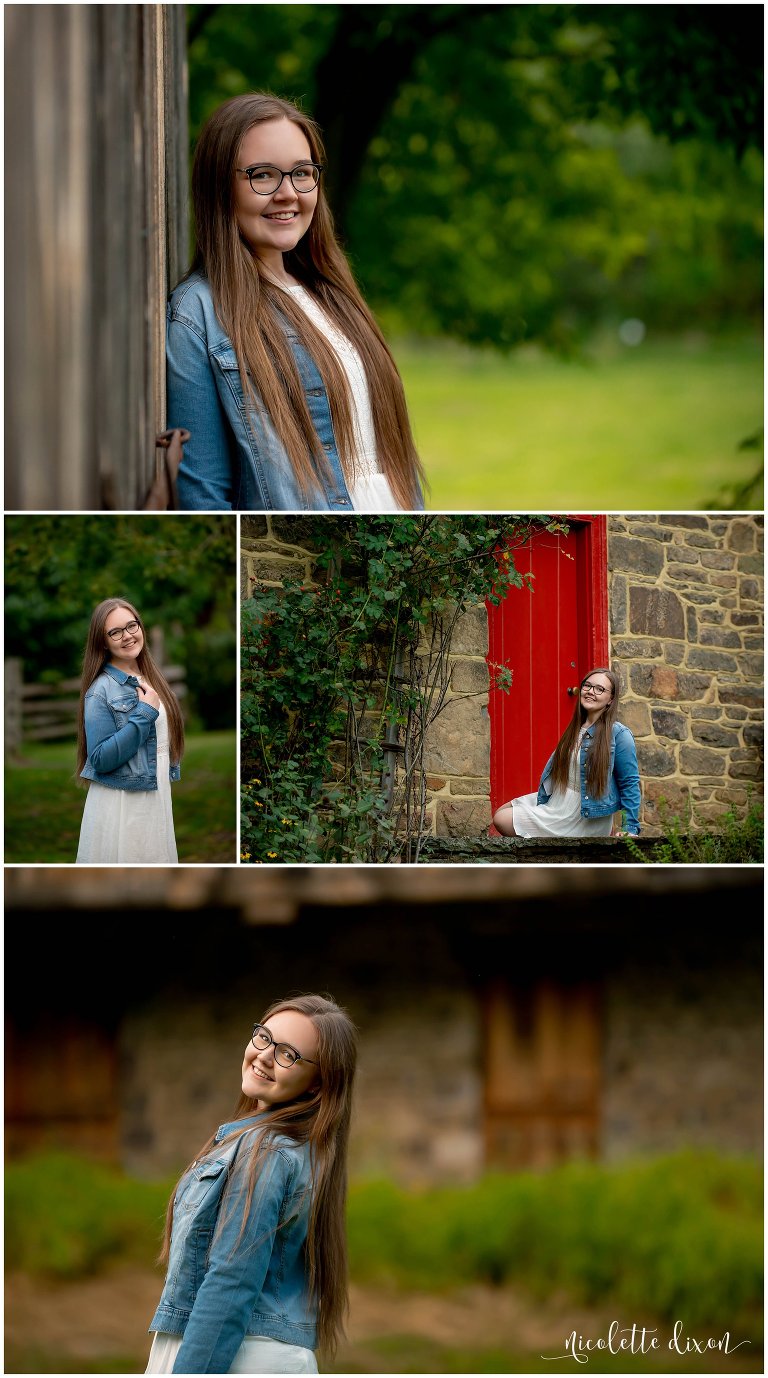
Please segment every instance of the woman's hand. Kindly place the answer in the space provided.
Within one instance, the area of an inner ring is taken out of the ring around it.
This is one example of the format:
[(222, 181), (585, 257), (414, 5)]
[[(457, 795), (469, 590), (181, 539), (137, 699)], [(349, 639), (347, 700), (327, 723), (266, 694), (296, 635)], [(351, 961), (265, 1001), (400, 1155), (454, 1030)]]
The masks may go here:
[(155, 709), (159, 711), (161, 704), (160, 698), (156, 691), (143, 679), (139, 679), (138, 684), (139, 700), (145, 702)]

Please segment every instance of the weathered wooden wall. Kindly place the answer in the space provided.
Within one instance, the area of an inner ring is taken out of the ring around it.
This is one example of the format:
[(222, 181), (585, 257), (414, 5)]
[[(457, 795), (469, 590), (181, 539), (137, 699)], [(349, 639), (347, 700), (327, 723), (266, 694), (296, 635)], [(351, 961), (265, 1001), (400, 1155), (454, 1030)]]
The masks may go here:
[(6, 375), (5, 390), (6, 510), (63, 510), (134, 509), (140, 506), (155, 472), (154, 436), (165, 426), (164, 335), (166, 296), (185, 268), (188, 254), (185, 11), (184, 5), (65, 5), (6, 5)]

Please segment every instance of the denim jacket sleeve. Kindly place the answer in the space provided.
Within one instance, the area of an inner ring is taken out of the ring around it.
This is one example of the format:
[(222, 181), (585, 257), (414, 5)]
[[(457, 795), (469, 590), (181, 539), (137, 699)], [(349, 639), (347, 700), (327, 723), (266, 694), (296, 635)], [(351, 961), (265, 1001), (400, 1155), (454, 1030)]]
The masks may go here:
[(117, 727), (115, 719), (106, 699), (97, 688), (86, 694), (84, 709), (84, 721), (88, 758), (96, 771), (103, 775), (117, 769), (131, 759), (147, 739), (153, 722), (159, 715), (158, 710), (139, 700), (124, 716), (124, 723)]
[(626, 831), (634, 835), (639, 835), (640, 831), (639, 817), (641, 804), (641, 794), (639, 770), (636, 747), (631, 731), (622, 724), (618, 724), (615, 737), (613, 774), (619, 794), (621, 808), (626, 812)]
[(248, 1176), (249, 1146), (253, 1145), (253, 1135), (246, 1134), (234, 1160), (221, 1202), (218, 1221), (210, 1248), (205, 1276), (198, 1290), (172, 1372), (189, 1374), (206, 1373), (224, 1374), (229, 1372), (231, 1364), (247, 1332), (247, 1326), (267, 1274), (277, 1229), (281, 1223), (284, 1202), (292, 1193), (297, 1162), (284, 1149), (273, 1147), (266, 1150), (255, 1184), (247, 1215), (244, 1220)]
[(537, 796), (537, 804), (542, 804), (547, 802), (550, 797), (551, 793), (547, 791), (545, 782), (551, 770), (554, 757), (554, 753), (552, 753), (544, 767), (540, 779)]
[(184, 445), (184, 457), (178, 479), (179, 504), (182, 510), (233, 510), (233, 463), (228, 426), (220, 400), (207, 342), (197, 323), (172, 315), (169, 306), (166, 341), (167, 371), (167, 427), (181, 427), (190, 431), (190, 440)]

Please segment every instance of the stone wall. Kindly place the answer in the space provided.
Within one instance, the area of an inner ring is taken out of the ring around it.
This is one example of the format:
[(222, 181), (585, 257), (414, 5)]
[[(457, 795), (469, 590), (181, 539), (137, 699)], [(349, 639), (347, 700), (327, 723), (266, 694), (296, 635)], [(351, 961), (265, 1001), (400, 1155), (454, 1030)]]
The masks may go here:
[(735, 1154), (761, 1153), (763, 1133), (762, 1078), (762, 1035), (757, 1023), (762, 1000), (762, 955), (759, 934), (713, 947), (710, 938), (671, 924), (665, 934), (656, 931), (652, 945), (639, 945), (617, 965), (604, 989), (602, 1065), (601, 1157), (616, 1161), (632, 1154), (676, 1152), (685, 1147), (712, 1148)]
[[(611, 658), (624, 683), (620, 716), (636, 737), (643, 790), (642, 827), (647, 838), (661, 834), (663, 809), (685, 817), (690, 803), (695, 821), (710, 822), (730, 807), (745, 808), (749, 791), (762, 795), (763, 721), (763, 518), (758, 516), (716, 515), (620, 515), (609, 517), (608, 557)], [(490, 722), (488, 714), (488, 625), (484, 606), (469, 610), (458, 622), (449, 657), (449, 686), (443, 711), (432, 726), (425, 751), (428, 831), (440, 839), (483, 837), (490, 824)], [(242, 518), (242, 595), (249, 598), (255, 580), (278, 584), (288, 574), (311, 578), (316, 526), (299, 518), (270, 516)]]
[[(389, 1176), (408, 1186), (473, 1181), (486, 1167), (485, 1084), (483, 994), (495, 953), (504, 970), (512, 950), (534, 983), (548, 968), (545, 932), (557, 943), (549, 911), (538, 910), (537, 934), (526, 937), (529, 912), (492, 918), (493, 932), (485, 932), (480, 911), (470, 906), (459, 929), (454, 916), (376, 909), (353, 911), (336, 921), (326, 951), (319, 955), (316, 912), (305, 911), (288, 931), (252, 930), (207, 964), (204, 993), (184, 971), (156, 982), (156, 994), (131, 1009), (120, 1025), (121, 1158), (128, 1169), (144, 1176), (172, 1171), (195, 1152), (215, 1124), (230, 1117), (236, 1097), (247, 1019), (255, 1017), (274, 991), (318, 982), (349, 1008), (361, 1031), (359, 1076), (355, 1100), (352, 1164), (354, 1176)], [(666, 938), (657, 925), (644, 948), (642, 912), (632, 908), (621, 915), (636, 942), (581, 928), (575, 963), (594, 977), (600, 992), (597, 1156), (605, 1161), (696, 1146), (741, 1153), (760, 1153), (762, 1140), (761, 1071), (762, 1027), (758, 925), (737, 926), (725, 955), (710, 924), (704, 933), (669, 924)], [(242, 974), (233, 979), (231, 956), (236, 956)], [(269, 978), (243, 975), (269, 967)]]
[(705, 822), (720, 816), (729, 804), (741, 809), (746, 803), (748, 786), (762, 794), (763, 718), (763, 646), (764, 598), (762, 517), (703, 514), (614, 516), (609, 518), (608, 555), (610, 586), (609, 597), (612, 661), (624, 680), (624, 699), (620, 716), (636, 737), (644, 797), (643, 822), (649, 832), (659, 832), (661, 800), (683, 817), (689, 801), (697, 818)]
[(467, 611), (458, 621), (449, 656), (449, 687), (444, 710), (432, 725), (425, 749), (428, 831), (439, 837), (483, 837), (491, 823), (490, 788), (490, 720), (488, 714), (489, 673), (486, 660), (488, 649), (488, 620), (485, 605)]
[[(577, 868), (566, 896), (563, 871), (544, 867), (410, 869), (409, 885), (432, 888), (432, 902), (409, 902), (403, 868), (313, 868), (231, 873), (249, 894), (254, 917), (223, 906), (213, 875), (198, 907), (198, 870), (190, 869), (190, 898), (178, 889), (148, 905), (131, 892), (128, 872), (120, 880), (130, 919), (105, 981), (103, 935), (116, 929), (113, 909), (79, 907), (61, 875), (64, 912), (55, 894), (34, 914), (8, 896), (15, 978), (7, 991), (9, 1117), (6, 1129), (10, 1152), (41, 1145), (111, 1149), (130, 1172), (151, 1177), (173, 1172), (191, 1158), (214, 1126), (230, 1117), (238, 1096), (242, 1058), (252, 1023), (280, 993), (319, 988), (346, 1005), (360, 1030), (360, 1077), (355, 1099), (353, 1160), (355, 1175), (389, 1175), (405, 1184), (471, 1180), (488, 1164), (486, 1103), (492, 1078), (487, 1019), (501, 977), (523, 1041), (521, 1069), (531, 1068), (543, 1088), (556, 1077), (559, 1102), (567, 1102), (573, 1060), (552, 1057), (558, 1046), (534, 1039), (525, 996), (546, 984), (553, 1000), (585, 982), (596, 989), (594, 1039), (599, 1059), (596, 1153), (611, 1159), (696, 1145), (750, 1153), (760, 1150), (762, 886), (754, 868)], [(344, 883), (358, 871), (387, 887), (393, 876), (401, 893), (348, 904)], [(289, 882), (304, 898), (293, 918), (280, 903), (279, 888)], [(55, 1065), (48, 1055), (51, 1028), (58, 1030)], [(78, 934), (78, 963), (70, 962), (73, 930)], [(85, 867), (77, 889), (98, 880)]]

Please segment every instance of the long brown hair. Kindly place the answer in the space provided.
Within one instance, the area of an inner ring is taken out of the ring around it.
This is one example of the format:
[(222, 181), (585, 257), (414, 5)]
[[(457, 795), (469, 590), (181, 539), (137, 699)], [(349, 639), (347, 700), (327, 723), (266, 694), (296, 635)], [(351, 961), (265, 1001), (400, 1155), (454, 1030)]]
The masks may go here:
[(584, 684), (592, 675), (601, 674), (608, 678), (612, 687), (612, 699), (594, 723), (586, 759), (586, 786), (592, 798), (600, 798), (606, 791), (610, 765), (610, 750), (613, 726), (617, 719), (620, 690), (620, 682), (617, 675), (609, 668), (598, 667), (589, 671), (580, 682), (579, 693), (572, 718), (561, 738), (555, 751), (550, 779), (552, 792), (565, 790), (568, 782), (570, 758), (578, 740), (580, 730), (587, 719), (587, 713), (581, 703), (581, 691)]
[(149, 652), (147, 641), (147, 630), (136, 609), (125, 598), (107, 598), (97, 605), (92, 615), (84, 652), (78, 718), (78, 738), (76, 775), (80, 777), (88, 755), (84, 721), (85, 694), (102, 671), (109, 658), (105, 628), (106, 619), (115, 609), (123, 608), (139, 622), (145, 642), (136, 661), (136, 668), (162, 699), (168, 718), (170, 758), (175, 765), (181, 760), (184, 748), (184, 723), (178, 699)]
[[(207, 121), (197, 141), (192, 174), (192, 194), (197, 246), (190, 272), (201, 271), (208, 280), (216, 313), (236, 352), (244, 394), (256, 410), (256, 390), (292, 463), (301, 491), (308, 496), (317, 488), (318, 474), (328, 473), (328, 461), (313, 425), (295, 358), (284, 330), (286, 318), (316, 362), (328, 395), (334, 431), (346, 477), (354, 479), (354, 430), (347, 378), (331, 346), (289, 294), (274, 285), (240, 233), (234, 207), (234, 179), (242, 137), (255, 125), (284, 118), (298, 125), (306, 137), (313, 162), (324, 164), (325, 156), (318, 126), (294, 105), (270, 94), (255, 93), (232, 98), (217, 109)], [(385, 339), (361, 296), (335, 234), (321, 179), (315, 211), (309, 228), (294, 250), (284, 255), (285, 268), (316, 298), (320, 307), (360, 353), (368, 382), (379, 462), (402, 508), (416, 507), (423, 475), (411, 431), (401, 379)]]
[[(258, 1128), (263, 1131), (250, 1157), (248, 1186), (243, 1213), (247, 1215), (254, 1187), (273, 1132), (310, 1146), (312, 1181), (306, 1250), (309, 1292), (318, 1306), (318, 1346), (332, 1356), (341, 1333), (347, 1305), (347, 1250), (345, 1216), (347, 1181), (347, 1162), (353, 1086), (357, 1053), (357, 1032), (347, 1012), (328, 996), (305, 994), (274, 1002), (258, 1022), (266, 1023), (280, 1011), (295, 1011), (309, 1017), (317, 1032), (318, 1085), (293, 1102), (279, 1105), (258, 1117)], [(176, 1184), (168, 1204), (160, 1262), (169, 1261)], [(241, 1093), (234, 1112), (235, 1120), (258, 1114), (256, 1100)], [(215, 1144), (215, 1132), (197, 1153), (194, 1162), (208, 1154)], [(230, 1142), (251, 1128), (246, 1124), (218, 1143)]]

